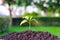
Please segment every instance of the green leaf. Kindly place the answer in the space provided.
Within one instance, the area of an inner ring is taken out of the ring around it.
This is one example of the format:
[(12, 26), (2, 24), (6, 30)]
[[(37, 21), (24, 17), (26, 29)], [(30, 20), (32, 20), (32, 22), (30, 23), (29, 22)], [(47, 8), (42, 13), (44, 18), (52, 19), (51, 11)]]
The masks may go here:
[(5, 2), (11, 5), (12, 4), (16, 4), (16, 0), (5, 0)]
[(29, 21), (26, 20), (23, 20), (20, 24), (21, 25)]
[(38, 20), (34, 19), (32, 19), (32, 22), (36, 22), (34, 23), (39, 24)]
[(60, 13), (60, 8), (57, 8), (56, 11), (58, 13)]
[(32, 16), (36, 17), (40, 15), (39, 14), (35, 12), (32, 12), (31, 15)]

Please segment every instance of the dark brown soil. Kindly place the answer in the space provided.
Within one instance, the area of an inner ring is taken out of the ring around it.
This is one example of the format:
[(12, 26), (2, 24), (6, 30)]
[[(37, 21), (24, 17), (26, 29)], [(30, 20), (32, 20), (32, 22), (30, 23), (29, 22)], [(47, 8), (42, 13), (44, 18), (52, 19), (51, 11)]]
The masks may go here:
[(28, 31), (18, 32), (16, 32), (10, 33), (0, 38), (0, 40), (2, 39), (3, 40), (60, 40), (57, 36), (51, 35), (50, 33), (46, 32), (40, 32), (42, 31), (37, 32), (29, 30)]

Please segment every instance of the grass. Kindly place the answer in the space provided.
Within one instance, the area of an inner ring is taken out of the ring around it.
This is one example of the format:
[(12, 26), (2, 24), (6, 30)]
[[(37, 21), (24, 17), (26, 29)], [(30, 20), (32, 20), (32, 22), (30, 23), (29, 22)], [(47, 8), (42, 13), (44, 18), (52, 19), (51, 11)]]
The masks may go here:
[[(47, 27), (43, 26), (38, 26), (34, 27), (30, 27), (30, 30), (37, 31), (49, 32), (53, 35), (55, 35), (59, 37), (60, 39), (60, 27), (58, 26), (45, 26)], [(24, 27), (14, 26), (11, 28), (9, 28), (9, 32), (19, 32), (23, 31), (28, 30), (28, 27)], [(0, 36), (2, 35), (1, 33)]]

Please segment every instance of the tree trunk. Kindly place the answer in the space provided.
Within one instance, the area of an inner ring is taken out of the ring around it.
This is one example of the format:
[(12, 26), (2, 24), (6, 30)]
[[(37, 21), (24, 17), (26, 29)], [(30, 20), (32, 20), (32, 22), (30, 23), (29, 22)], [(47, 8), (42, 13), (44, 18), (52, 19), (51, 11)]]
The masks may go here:
[(9, 7), (10, 17), (10, 21), (9, 25), (11, 28), (12, 24), (12, 15), (10, 5), (9, 3)]

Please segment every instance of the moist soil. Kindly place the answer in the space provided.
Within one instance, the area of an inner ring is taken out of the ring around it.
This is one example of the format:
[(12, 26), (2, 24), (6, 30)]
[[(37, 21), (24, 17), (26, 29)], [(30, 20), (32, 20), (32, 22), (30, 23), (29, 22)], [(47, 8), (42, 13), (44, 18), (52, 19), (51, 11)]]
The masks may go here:
[(28, 31), (18, 32), (8, 33), (8, 34), (1, 37), (0, 36), (0, 40), (60, 40), (60, 38), (56, 37), (58, 36), (53, 35), (48, 32), (44, 32), (40, 31), (36, 32), (37, 31), (26, 30)]

